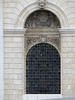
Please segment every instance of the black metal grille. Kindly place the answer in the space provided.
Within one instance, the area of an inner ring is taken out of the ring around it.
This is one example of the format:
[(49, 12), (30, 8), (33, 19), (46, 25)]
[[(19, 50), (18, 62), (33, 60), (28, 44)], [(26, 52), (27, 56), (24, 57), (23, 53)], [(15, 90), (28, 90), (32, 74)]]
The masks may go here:
[(61, 78), (60, 73), (61, 73), (60, 68), (60, 56), (57, 50), (56, 49), (56, 48), (49, 44), (45, 43), (41, 43), (39, 44), (38, 44), (32, 47), (29, 51), (26, 58), (26, 93), (29, 94), (60, 94), (60, 76)]

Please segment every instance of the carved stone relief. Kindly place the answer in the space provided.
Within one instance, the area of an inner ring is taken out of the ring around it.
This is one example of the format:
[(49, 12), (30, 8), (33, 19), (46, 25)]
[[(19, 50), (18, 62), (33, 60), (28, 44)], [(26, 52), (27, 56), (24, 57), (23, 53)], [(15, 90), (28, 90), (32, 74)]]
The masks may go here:
[(48, 36), (47, 41), (52, 43), (56, 45), (58, 48), (60, 52), (60, 46), (61, 46), (60, 42), (60, 38), (56, 37), (52, 38), (50, 38)]
[(31, 47), (29, 46), (36, 42), (40, 42), (40, 38), (38, 37), (26, 37), (26, 39), (25, 39), (27, 44), (26, 45), (27, 48)]
[(38, 43), (36, 44), (41, 43), (51, 43), (55, 45), (58, 49), (60, 52), (60, 38), (58, 37), (49, 37), (41, 36), (43, 37), (40, 36), (38, 37), (26, 37), (25, 41), (26, 39), (25, 43), (26, 41), (26, 46), (25, 46), (27, 51), (31, 48), (29, 47), (35, 46), (32, 44)]
[(55, 16), (57, 15), (55, 15), (51, 12), (44, 10), (39, 10), (35, 12), (30, 15), (27, 19), (24, 27), (27, 28), (32, 28), (37, 27), (35, 28), (40, 27), (45, 27), (56, 28), (60, 28), (60, 26), (61, 28), (60, 23), (57, 17)]

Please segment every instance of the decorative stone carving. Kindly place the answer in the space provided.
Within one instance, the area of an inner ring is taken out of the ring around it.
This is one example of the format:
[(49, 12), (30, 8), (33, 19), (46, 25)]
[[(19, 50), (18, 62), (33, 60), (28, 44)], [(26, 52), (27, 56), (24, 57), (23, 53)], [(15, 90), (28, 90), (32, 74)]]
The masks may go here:
[(38, 37), (26, 37), (27, 48), (29, 48), (32, 44), (36, 42), (40, 42), (40, 38)]
[(26, 48), (27, 50), (32, 46), (34, 45), (32, 44), (39, 43), (51, 43), (55, 45), (56, 45), (56, 46), (60, 51), (60, 38), (56, 37), (58, 38), (54, 37), (50, 37), (40, 36), (42, 37), (38, 36), (40, 37), (26, 37), (26, 46), (27, 44)]
[(25, 28), (32, 28), (37, 27), (35, 28), (40, 27), (45, 27), (56, 28), (60, 28), (60, 23), (57, 17), (51, 12), (44, 10), (40, 10), (38, 11), (37, 11), (31, 14), (28, 18), (25, 24)]
[(39, 8), (40, 8), (44, 9), (46, 4), (46, 0), (38, 0), (38, 2)]
[(53, 38), (47, 37), (47, 42), (50, 42), (56, 45), (60, 51), (60, 38), (54, 37), (55, 38), (51, 37)]
[(47, 40), (47, 36), (42, 35), (41, 37), (40, 35), (40, 38), (41, 42), (45, 42), (46, 44)]

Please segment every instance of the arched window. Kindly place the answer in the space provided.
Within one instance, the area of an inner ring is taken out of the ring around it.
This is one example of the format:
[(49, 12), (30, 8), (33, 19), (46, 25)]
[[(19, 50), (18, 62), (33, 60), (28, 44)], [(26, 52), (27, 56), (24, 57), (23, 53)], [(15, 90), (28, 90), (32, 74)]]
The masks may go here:
[(26, 57), (26, 93), (29, 94), (60, 94), (61, 88), (61, 76), (60, 61), (60, 56), (56, 48), (53, 46), (47, 43), (41, 43), (34, 45), (29, 51)]
[(40, 27), (45, 27), (56, 28), (60, 28), (61, 26), (59, 21), (56, 15), (55, 16), (52, 12), (44, 10), (40, 10), (33, 12), (27, 19), (24, 26), (25, 28), (29, 28)]

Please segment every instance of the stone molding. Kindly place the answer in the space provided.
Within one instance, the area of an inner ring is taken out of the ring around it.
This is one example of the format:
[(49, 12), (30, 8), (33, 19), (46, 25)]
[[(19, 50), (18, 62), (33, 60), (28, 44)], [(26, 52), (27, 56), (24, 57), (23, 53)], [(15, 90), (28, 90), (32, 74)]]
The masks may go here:
[[(36, 2), (34, 3), (29, 5), (21, 11), (16, 21), (15, 28), (18, 29), (23, 29), (24, 27), (24, 23), (25, 25), (26, 19), (27, 19), (29, 15), (35, 11), (41, 9), (38, 7), (38, 3)], [(51, 11), (53, 13), (57, 16), (61, 24), (61, 27), (64, 28), (69, 28), (69, 25), (67, 17), (63, 11), (57, 6), (51, 3), (47, 2), (46, 3), (45, 10)]]
[(3, 36), (25, 36), (23, 35), (28, 36), (32, 35), (35, 36), (33, 35), (37, 36), (42, 35), (53, 36), (57, 34), (58, 37), (60, 33), (59, 29), (54, 29), (46, 28), (42, 29), (44, 28), (34, 28), (26, 29), (28, 28), (24, 29), (5, 29), (3, 30), (4, 32)]
[(36, 36), (32, 37), (25, 37), (25, 44), (26, 42), (25, 47), (26, 51), (28, 52), (31, 47), (39, 43), (47, 43), (53, 45), (58, 51), (59, 53), (60, 51), (60, 39), (61, 38), (57, 37), (52, 38), (54, 37), (51, 37), (47, 36), (49, 37), (43, 36), (39, 37), (41, 36), (36, 37), (38, 36), (34, 37)]
[(59, 29), (60, 34), (61, 32), (61, 38), (62, 36), (67, 37), (75, 37), (75, 29)]
[(57, 29), (43, 28), (45, 29), (39, 28), (31, 28), (29, 29), (20, 29), (8, 30), (4, 30), (4, 37), (25, 37), (25, 43), (26, 41), (25, 45), (27, 46), (25, 46), (27, 51), (34, 45), (38, 43), (40, 43), (44, 42), (49, 43), (56, 47), (60, 53), (61, 48), (60, 50), (61, 46), (61, 37), (75, 37), (75, 30), (69, 29)]
[(30, 29), (25, 29), (21, 30), (23, 29), (19, 30), (18, 29), (14, 30), (4, 30), (4, 37), (19, 37), (17, 36), (21, 37), (25, 37), (25, 41), (24, 44), (25, 42), (26, 51), (27, 51), (34, 45), (38, 43), (40, 43), (44, 42), (52, 44), (60, 53), (60, 42), (61, 44), (60, 39), (60, 34), (58, 30), (59, 29), (55, 29), (43, 28), (45, 29), (39, 28), (32, 28)]
[(45, 10), (39, 10), (37, 11), (36, 11), (31, 14), (30, 15), (27, 19), (25, 23), (24, 29), (25, 28), (60, 28), (61, 26), (59, 21), (56, 15), (55, 16), (52, 12)]
[(60, 42), (61, 44), (60, 39), (60, 34), (57, 29), (53, 29), (55, 30), (47, 28), (45, 29), (39, 28), (35, 29), (37, 28), (33, 28), (31, 29), (27, 29), (25, 35), (25, 44), (26, 42), (25, 47), (26, 51), (28, 52), (29, 49), (36, 44), (40, 43), (44, 43), (42, 42), (47, 43), (48, 43), (52, 45), (60, 52)]
[(4, 35), (3, 33), (4, 38), (6, 36), (10, 37), (8, 36), (24, 36), (26, 30), (23, 30), (19, 29), (21, 30), (17, 29), (19, 30), (13, 29), (9, 29), (11, 30), (8, 29), (6, 30), (4, 30)]
[[(30, 29), (24, 28), (26, 29), (4, 29), (3, 31), (5, 36), (5, 34), (12, 34), (14, 34), (12, 35), (17, 34), (26, 34), (27, 36), (27, 32), (30, 34), (34, 33), (38, 33), (39, 34), (40, 33), (46, 34), (50, 32), (52, 32), (48, 35), (52, 34), (56, 34), (57, 31), (59, 35), (60, 34), (69, 34), (67, 35), (72, 34), (72, 35), (75, 34), (75, 29), (66, 29), (56, 28), (58, 29), (52, 28), (28, 28)], [(45, 33), (45, 32), (46, 32), (47, 33)]]
[(39, 28), (32, 28), (28, 29), (20, 29), (8, 30), (4, 30), (4, 37), (25, 37), (25, 45), (26, 49), (25, 47), (26, 51), (27, 51), (34, 45), (38, 43), (40, 43), (44, 42), (49, 43), (56, 47), (56, 48), (60, 53), (61, 49), (61, 37), (67, 37), (72, 36), (73, 37), (74, 36), (75, 38), (75, 30), (69, 29), (57, 29), (43, 28), (45, 29)]

